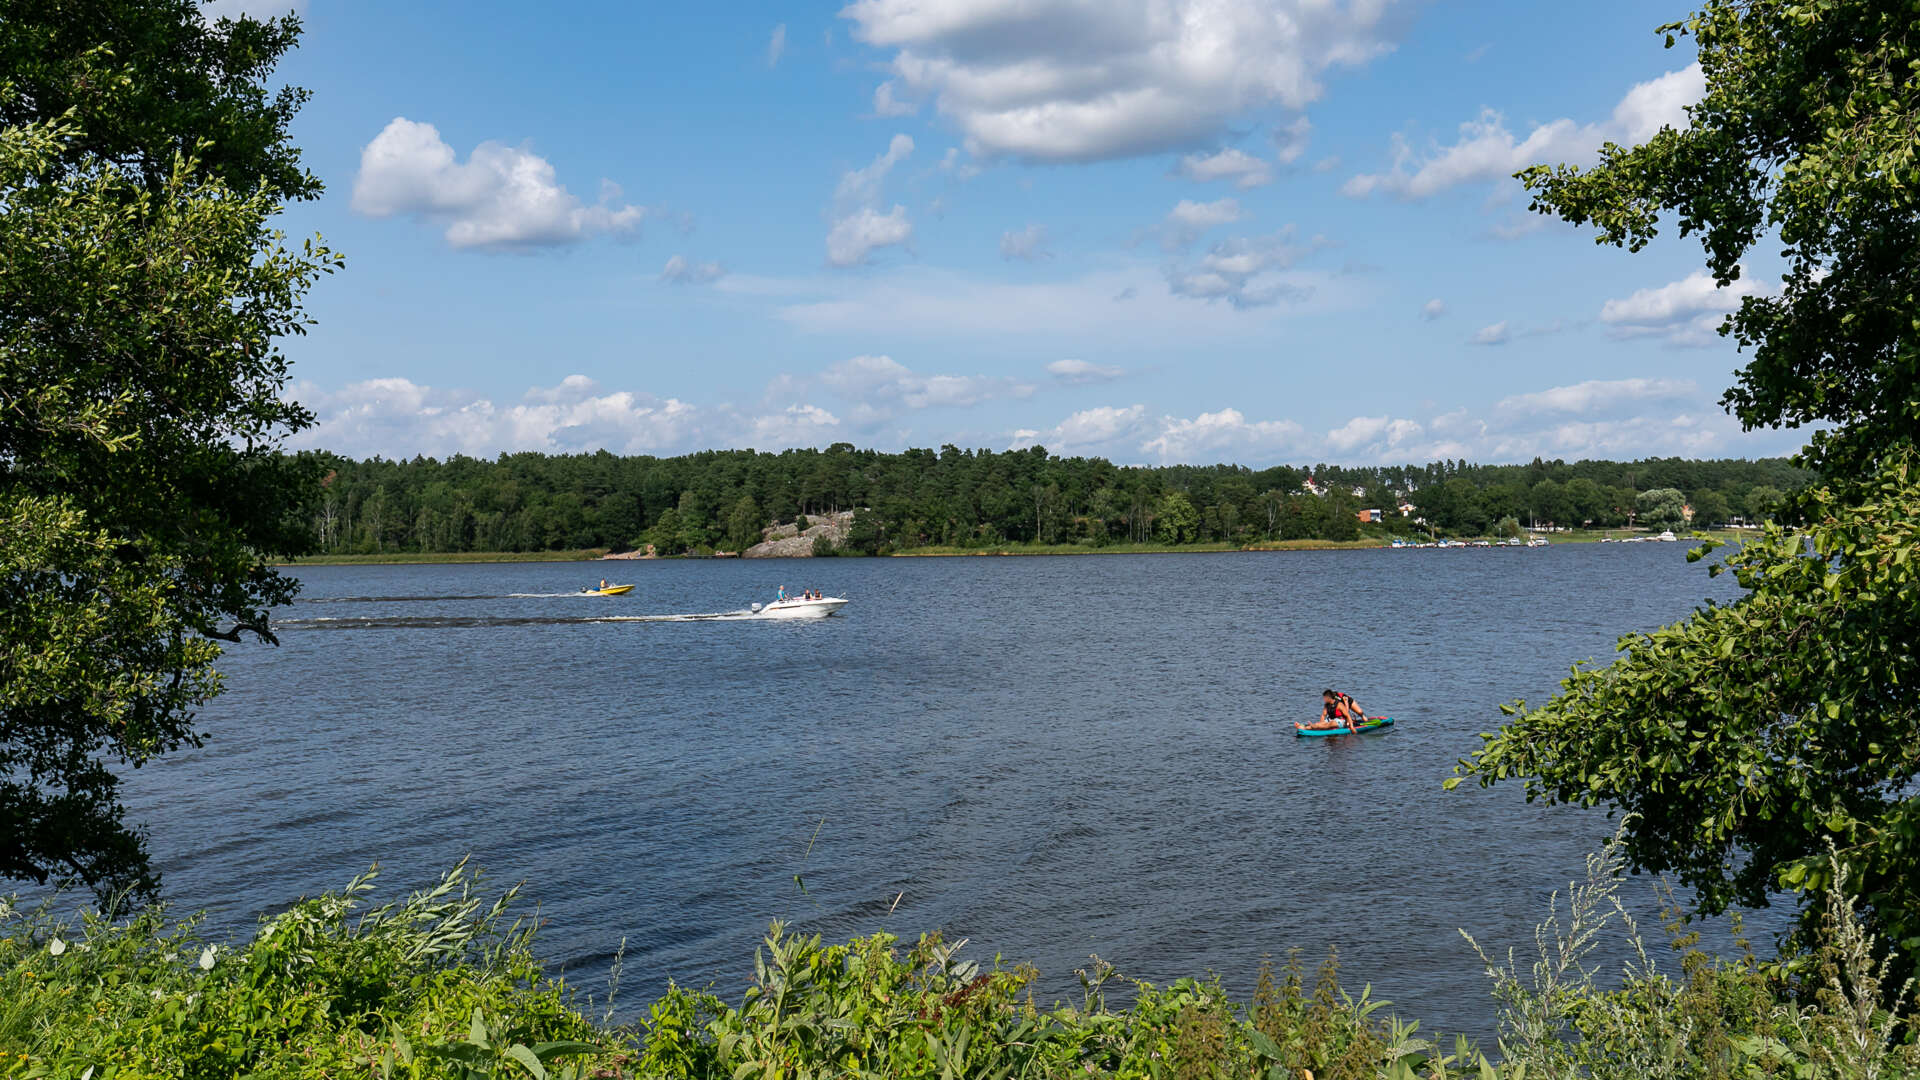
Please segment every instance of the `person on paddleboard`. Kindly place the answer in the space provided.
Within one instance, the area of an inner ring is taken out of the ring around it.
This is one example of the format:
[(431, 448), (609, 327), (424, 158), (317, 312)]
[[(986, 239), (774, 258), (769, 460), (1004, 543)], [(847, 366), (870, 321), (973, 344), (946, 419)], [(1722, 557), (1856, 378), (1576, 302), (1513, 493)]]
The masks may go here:
[(1349, 695), (1328, 689), (1323, 691), (1323, 712), (1320, 720), (1308, 726), (1315, 729), (1326, 729), (1345, 728), (1356, 730), (1365, 719), (1365, 713)]

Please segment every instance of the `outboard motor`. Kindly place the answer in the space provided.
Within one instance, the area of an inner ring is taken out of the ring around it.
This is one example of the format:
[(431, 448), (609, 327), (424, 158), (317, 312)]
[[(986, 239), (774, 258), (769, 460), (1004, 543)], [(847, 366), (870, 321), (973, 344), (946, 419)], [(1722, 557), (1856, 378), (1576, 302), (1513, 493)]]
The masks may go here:
[(754, 602), (751, 606), (752, 613), (760, 613), (764, 606), (758, 602)]

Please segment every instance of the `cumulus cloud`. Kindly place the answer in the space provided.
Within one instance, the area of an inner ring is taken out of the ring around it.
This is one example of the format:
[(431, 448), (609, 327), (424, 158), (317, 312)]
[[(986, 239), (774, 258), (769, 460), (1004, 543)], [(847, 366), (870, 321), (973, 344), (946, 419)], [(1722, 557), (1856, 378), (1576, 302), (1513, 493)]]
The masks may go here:
[(818, 446), (824, 442), (839, 441), (843, 436), (841, 421), (831, 412), (812, 404), (792, 404), (782, 410), (752, 418), (746, 430), (746, 444), (757, 449), (781, 449), (793, 447)]
[(787, 39), (785, 23), (777, 24), (771, 33), (766, 52), (766, 62), (769, 69), (777, 66), (785, 51)]
[(1678, 281), (1658, 287), (1639, 290), (1625, 298), (1607, 300), (1603, 306), (1599, 317), (1616, 338), (1656, 337), (1673, 346), (1702, 347), (1719, 340), (1718, 330), (1727, 315), (1738, 308), (1743, 297), (1764, 295), (1769, 291), (1759, 283), (1744, 276), (1721, 288), (1706, 270), (1699, 270)]
[(528, 150), (490, 141), (479, 144), (462, 164), (433, 125), (396, 117), (364, 148), (351, 202), (354, 210), (369, 217), (411, 216), (447, 225), (445, 239), (456, 248), (487, 250), (522, 250), (573, 243), (598, 233), (627, 233), (639, 228), (644, 212), (641, 207), (617, 204), (619, 188), (604, 183), (600, 201), (588, 206), (558, 183), (552, 164)]
[(1232, 198), (1224, 198), (1207, 202), (1181, 199), (1157, 228), (1163, 248), (1169, 252), (1178, 251), (1189, 247), (1207, 230), (1241, 220), (1244, 213), (1238, 201)]
[(835, 221), (826, 240), (827, 259), (834, 267), (848, 267), (866, 263), (873, 251), (879, 248), (904, 244), (911, 238), (913, 230), (904, 206), (897, 204), (884, 214), (872, 208), (860, 208)]
[(1180, 264), (1168, 269), (1168, 288), (1177, 295), (1204, 300), (1224, 300), (1236, 308), (1262, 307), (1282, 301), (1304, 299), (1309, 290), (1277, 273), (1293, 265), (1306, 249), (1295, 244), (1292, 225), (1266, 236), (1234, 237), (1217, 242), (1197, 264)]
[(1274, 129), (1272, 137), (1276, 150), (1276, 158), (1281, 165), (1290, 166), (1296, 163), (1308, 149), (1312, 127), (1308, 118), (1304, 114), (1284, 126)]
[(826, 242), (828, 262), (835, 267), (847, 267), (865, 263), (875, 249), (905, 244), (912, 236), (912, 226), (904, 206), (897, 203), (884, 213), (878, 208), (886, 178), (896, 165), (911, 155), (915, 143), (905, 133), (892, 136), (887, 149), (866, 167), (850, 171), (843, 175), (836, 189), (836, 212)]
[(1083, 359), (1069, 358), (1054, 361), (1046, 365), (1046, 370), (1062, 383), (1085, 384), (1110, 381), (1119, 378), (1125, 374), (1124, 370), (1118, 367), (1098, 365)]
[(678, 284), (705, 284), (718, 280), (726, 274), (725, 268), (719, 262), (703, 262), (691, 260), (680, 254), (675, 254), (667, 260), (659, 276), (659, 281)]
[(852, 406), (851, 414), (856, 423), (870, 424), (894, 418), (904, 412), (932, 408), (965, 407), (995, 400), (1026, 398), (1036, 390), (1034, 384), (1009, 378), (978, 375), (925, 375), (912, 370), (885, 355), (860, 355), (830, 366), (819, 378), (819, 383)]
[(1158, 433), (1141, 444), (1141, 449), (1165, 462), (1194, 461), (1211, 457), (1223, 460), (1234, 457), (1263, 459), (1296, 445), (1305, 433), (1300, 425), (1290, 420), (1250, 421), (1236, 409), (1228, 408), (1187, 419), (1162, 417)]
[(1485, 410), (1461, 408), (1427, 416), (1362, 415), (1317, 435), (1288, 418), (1252, 419), (1232, 407), (1186, 416), (1151, 413), (1144, 405), (1106, 406), (1075, 412), (1052, 428), (1028, 428), (1013, 432), (1009, 443), (1016, 448), (1040, 444), (1057, 453), (1105, 455), (1124, 464), (1147, 462), (1202, 464), (1225, 460), (1256, 466), (1278, 462), (1332, 461), (1350, 464), (1402, 463), (1464, 458), (1487, 463), (1525, 462), (1537, 457), (1566, 459), (1779, 454), (1795, 448), (1794, 434), (1781, 432), (1742, 433), (1739, 423), (1708, 402), (1690, 383), (1656, 380), (1619, 380), (1554, 388), (1508, 398)]
[(1421, 318), (1426, 321), (1434, 321), (1444, 316), (1447, 310), (1445, 302), (1438, 298), (1428, 300), (1421, 308), (1420, 313)]
[(1271, 163), (1236, 148), (1229, 147), (1211, 154), (1190, 154), (1182, 158), (1179, 167), (1179, 174), (1196, 182), (1231, 181), (1238, 188), (1247, 190), (1273, 182), (1274, 175)]
[(1512, 332), (1508, 321), (1502, 321), (1482, 327), (1468, 339), (1468, 344), (1488, 346), (1504, 345), (1511, 340)]
[(1050, 258), (1052, 254), (1047, 248), (1047, 230), (1043, 225), (1030, 224), (1022, 229), (1005, 231), (1000, 240), (1000, 252), (1003, 258), (1033, 261)]
[(896, 98), (896, 88), (894, 82), (890, 80), (881, 83), (876, 87), (873, 97), (873, 114), (878, 117), (896, 117), (910, 115), (918, 111), (918, 103), (901, 101)]
[(1356, 417), (1326, 435), (1326, 445), (1335, 451), (1345, 454), (1373, 444), (1383, 444), (1387, 448), (1395, 448), (1406, 444), (1423, 433), (1423, 426), (1412, 420), (1382, 416), (1378, 417)]
[(1056, 162), (1104, 160), (1199, 146), (1218, 140), (1236, 115), (1275, 104), (1299, 111), (1322, 95), (1321, 76), (1331, 67), (1361, 65), (1390, 48), (1389, 14), (1395, 0), (1362, 0), (1346, 4), (1302, 0), (856, 0), (842, 9), (858, 39), (889, 52), (892, 77), (935, 101), (940, 112), (960, 128), (974, 154)]
[(1565, 117), (1534, 127), (1523, 139), (1512, 134), (1502, 113), (1489, 108), (1460, 126), (1457, 141), (1417, 151), (1405, 136), (1396, 134), (1392, 140), (1392, 168), (1389, 172), (1355, 175), (1341, 189), (1351, 197), (1364, 197), (1378, 192), (1418, 201), (1460, 184), (1504, 179), (1531, 164), (1565, 162), (1585, 165), (1596, 160), (1601, 146), (1609, 141), (1629, 145), (1642, 142), (1665, 126), (1684, 127), (1688, 122), (1685, 109), (1705, 96), (1704, 76), (1698, 62), (1630, 88), (1605, 122), (1583, 125)]
[(295, 387), (295, 396), (316, 413), (317, 422), (289, 444), (297, 448), (322, 447), (342, 453), (402, 458), (422, 454), (440, 457), (454, 452), (486, 457), (501, 451), (569, 452), (605, 448), (631, 454), (683, 450), (702, 432), (703, 412), (684, 402), (625, 391), (602, 393), (596, 383), (582, 375), (571, 375), (554, 387), (530, 389), (517, 404), (498, 406), (486, 396), (420, 385), (404, 378), (383, 378), (354, 383), (330, 394), (308, 383)]
[(1591, 414), (1613, 410), (1625, 406), (1660, 401), (1698, 399), (1698, 384), (1684, 379), (1634, 377), (1614, 380), (1590, 380), (1575, 384), (1507, 397), (1497, 403), (1496, 410), (1512, 413), (1554, 413)]

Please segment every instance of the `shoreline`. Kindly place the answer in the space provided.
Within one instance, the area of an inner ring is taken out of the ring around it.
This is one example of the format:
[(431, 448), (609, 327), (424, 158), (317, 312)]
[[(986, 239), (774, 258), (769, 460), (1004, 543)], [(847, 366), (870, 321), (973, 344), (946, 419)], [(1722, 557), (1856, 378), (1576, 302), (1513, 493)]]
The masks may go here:
[[(1096, 547), (1074, 544), (1030, 545), (967, 548), (939, 545), (889, 553), (885, 558), (981, 557), (1246, 553), (1302, 551), (1390, 550), (1390, 540), (1368, 538), (1354, 541), (1332, 541), (1313, 539), (1238, 544), (1215, 542), (1178, 545), (1146, 544), (1112, 544)], [(517, 552), (389, 553), (373, 555), (321, 555), (273, 563), (280, 567), (337, 565), (436, 565), (553, 562), (660, 561), (707, 557), (703, 556), (661, 556), (651, 559), (609, 560), (606, 549), (575, 549), (559, 551)], [(1597, 543), (1624, 530), (1594, 530), (1546, 536), (1551, 546)], [(1727, 543), (1758, 534), (1758, 530), (1706, 530), (1704, 535)], [(1680, 535), (1679, 544), (1698, 543), (1698, 534)], [(838, 555), (834, 558), (868, 558), (856, 555)], [(777, 558), (815, 558), (809, 555)], [(1637, 531), (1630, 536), (1651, 536)]]

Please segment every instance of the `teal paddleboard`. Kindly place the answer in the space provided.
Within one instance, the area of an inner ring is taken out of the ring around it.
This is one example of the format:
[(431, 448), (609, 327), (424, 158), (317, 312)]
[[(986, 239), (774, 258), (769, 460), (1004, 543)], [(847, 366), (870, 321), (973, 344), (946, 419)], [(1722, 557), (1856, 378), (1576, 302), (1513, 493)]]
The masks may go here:
[[(1303, 737), (1322, 737), (1356, 733), (1356, 729), (1346, 727), (1334, 728), (1310, 728), (1296, 724), (1296, 735)], [(1357, 730), (1359, 734), (1386, 728), (1394, 724), (1394, 719), (1390, 717), (1370, 717)]]

